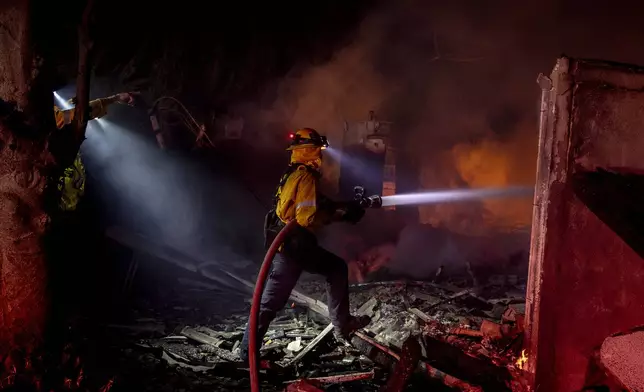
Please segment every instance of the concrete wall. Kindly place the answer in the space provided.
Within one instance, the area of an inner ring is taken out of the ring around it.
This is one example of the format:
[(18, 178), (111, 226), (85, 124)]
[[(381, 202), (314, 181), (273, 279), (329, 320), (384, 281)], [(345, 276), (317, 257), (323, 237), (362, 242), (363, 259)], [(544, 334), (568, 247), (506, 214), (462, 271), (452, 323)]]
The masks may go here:
[[(542, 115), (528, 290), (526, 347), (529, 357), (528, 370), (533, 378), (535, 389), (541, 391), (579, 391), (584, 384), (591, 354), (609, 335), (644, 323), (644, 261), (617, 232), (621, 232), (603, 211), (617, 205), (625, 205), (629, 194), (615, 192), (609, 196), (599, 194), (612, 186), (607, 182), (593, 188), (591, 183), (580, 180), (602, 174), (598, 170), (615, 168), (619, 171), (641, 171), (644, 167), (644, 69), (635, 66), (560, 58), (551, 76), (552, 89), (545, 80), (542, 107)], [(617, 175), (610, 178), (617, 184), (627, 180)], [(628, 225), (628, 218), (620, 223)]]

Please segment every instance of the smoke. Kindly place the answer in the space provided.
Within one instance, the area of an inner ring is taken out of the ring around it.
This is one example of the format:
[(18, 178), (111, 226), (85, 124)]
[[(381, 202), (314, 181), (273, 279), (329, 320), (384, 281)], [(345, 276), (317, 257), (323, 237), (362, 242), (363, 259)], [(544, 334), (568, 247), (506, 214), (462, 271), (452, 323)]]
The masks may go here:
[[(538, 105), (539, 91), (535, 81), (537, 73), (550, 71), (557, 56), (564, 52), (574, 56), (607, 58), (612, 60), (642, 62), (644, 58), (633, 37), (644, 34), (626, 21), (635, 21), (627, 6), (616, 8), (609, 4), (599, 4), (591, 10), (578, 1), (515, 2), (508, 0), (475, 3), (462, 0), (451, 2), (409, 0), (385, 2), (366, 16), (351, 44), (337, 52), (327, 64), (315, 67), (297, 67), (266, 94), (258, 122), (284, 124), (284, 129), (305, 126), (317, 128), (328, 135), (332, 144), (341, 143), (343, 120), (364, 120), (369, 110), (375, 110), (379, 118), (395, 122), (396, 141), (404, 154), (412, 156), (422, 168), (418, 186), (425, 189), (470, 186), (530, 185), (535, 181)], [(423, 222), (456, 228), (463, 226), (461, 215), (468, 215), (471, 222), (464, 230), (470, 233), (480, 232), (482, 226), (510, 227), (530, 225), (531, 200), (523, 200), (506, 209), (500, 203), (484, 203), (478, 206), (451, 206), (444, 213), (440, 208), (424, 207), (420, 209)], [(336, 167), (330, 167), (324, 175), (332, 182), (338, 173)]]
[[(530, 130), (536, 127), (533, 123), (524, 123), (512, 129), (512, 133), (502, 138), (491, 136), (474, 143), (466, 142), (458, 144), (440, 155), (441, 161), (434, 160), (432, 164), (423, 167), (421, 182), (435, 188), (444, 184), (454, 188), (469, 186), (474, 188), (495, 187), (531, 186), (535, 180), (537, 145), (536, 135)], [(443, 226), (460, 233), (477, 235), (485, 232), (491, 227), (504, 231), (529, 227), (532, 216), (532, 199), (526, 197), (514, 199), (487, 199), (475, 204), (421, 206), (420, 211), (422, 221), (437, 226)]]
[[(328, 63), (315, 67), (299, 66), (266, 92), (260, 103), (244, 113), (259, 123), (282, 125), (281, 130), (305, 126), (314, 127), (327, 134), (332, 145), (341, 143), (342, 121), (365, 120), (369, 110), (375, 110), (378, 118), (394, 122), (395, 141), (402, 156), (418, 164), (420, 174), (413, 189), (399, 189), (400, 193), (436, 189), (534, 184), (537, 154), (539, 91), (535, 81), (539, 72), (548, 73), (561, 53), (576, 57), (597, 58), (644, 64), (644, 54), (638, 46), (644, 33), (638, 26), (638, 3), (631, 1), (617, 5), (605, 2), (590, 6), (578, 0), (520, 2), (505, 0), (491, 2), (406, 0), (383, 2), (366, 16), (351, 44), (338, 51)], [(467, 235), (530, 228), (533, 200), (524, 198), (515, 201), (499, 200), (419, 207), (421, 222)], [(337, 180), (337, 166), (324, 167), (327, 183)], [(398, 177), (416, 176), (399, 170)]]
[[(267, 93), (267, 97), (274, 98), (257, 116), (262, 124), (282, 123), (285, 129), (307, 126), (316, 128), (327, 134), (332, 145), (342, 144), (343, 121), (364, 120), (370, 110), (375, 110), (379, 118), (394, 121), (395, 140), (404, 155), (411, 155), (421, 166), (422, 177), (417, 180), (418, 187), (424, 189), (471, 186), (500, 186), (510, 184), (524, 168), (531, 167), (533, 172), (519, 179), (519, 184), (532, 184), (536, 157), (536, 101), (538, 93), (533, 81), (536, 72), (523, 73), (508, 69), (507, 57), (500, 48), (511, 50), (522, 46), (518, 37), (507, 34), (508, 28), (516, 23), (481, 22), (479, 10), (471, 8), (466, 13), (457, 5), (441, 6), (421, 1), (388, 2), (367, 16), (360, 27), (353, 43), (337, 52), (330, 62), (322, 66), (306, 68), (298, 67)], [(530, 204), (525, 202), (510, 211), (501, 212), (492, 205), (478, 205), (475, 212), (471, 205), (448, 207), (459, 211), (442, 214), (437, 207), (421, 207), (422, 222), (457, 227), (460, 216), (466, 213), (472, 222), (483, 221), (487, 224), (505, 224), (509, 220), (529, 224)], [(324, 175), (327, 183), (337, 183), (338, 165), (332, 162), (325, 165)], [(504, 150), (514, 151), (503, 159), (484, 159)], [(531, 14), (522, 8), (512, 4), (513, 9), (521, 10), (520, 18), (530, 20)], [(487, 177), (475, 174), (476, 169), (490, 173)], [(519, 127), (522, 122), (531, 125)]]
[[(327, 65), (307, 69), (295, 68), (268, 93), (268, 99), (277, 96), (264, 110), (255, 106), (246, 107), (244, 111), (247, 117), (255, 117), (255, 121), (260, 124), (281, 124), (277, 129), (282, 133), (301, 127), (312, 127), (324, 133), (332, 146), (339, 146), (342, 142), (343, 123), (345, 119), (361, 119), (373, 108), (381, 107), (386, 97), (386, 86), (381, 75), (372, 68), (370, 54), (376, 49), (371, 46), (377, 44), (368, 42), (369, 31), (363, 31), (358, 41), (365, 44), (352, 45), (339, 51)], [(337, 191), (337, 179), (339, 175), (339, 166), (336, 159), (328, 159), (324, 161), (323, 182), (328, 185), (328, 190), (332, 192)]]
[[(158, 245), (170, 247), (197, 261), (224, 264), (232, 271), (242, 271), (263, 257), (263, 243), (262, 222), (265, 211), (243, 181), (228, 168), (211, 167), (179, 153), (160, 150), (152, 132), (150, 120), (142, 100), (134, 107), (116, 104), (110, 105), (106, 116), (88, 123), (87, 138), (81, 145), (81, 152), (88, 178), (87, 192), (94, 192), (97, 200), (93, 200), (106, 224), (124, 229), (124, 233), (136, 233)], [(91, 99), (105, 97), (125, 89), (107, 79), (92, 80)], [(71, 84), (56, 92), (64, 102), (75, 94), (75, 86)], [(87, 195), (86, 200), (90, 200), (92, 195)]]
[[(230, 270), (244, 269), (261, 257), (262, 234), (261, 230), (262, 208), (247, 190), (233, 178), (206, 170), (206, 168), (175, 154), (160, 150), (152, 137), (144, 138), (141, 132), (148, 129), (150, 125), (129, 119), (121, 112), (135, 109), (123, 107), (107, 116), (109, 120), (101, 119), (90, 122), (86, 141), (82, 145), (81, 152), (100, 199), (103, 212), (108, 218), (108, 222), (122, 230), (139, 234), (160, 246), (173, 248), (201, 263), (225, 265)], [(192, 269), (187, 263), (184, 268)]]
[(449, 274), (459, 272), (463, 273), (465, 269), (465, 263), (469, 263), (478, 277), (483, 277), (491, 273), (502, 274), (526, 275), (528, 258), (529, 234), (524, 232), (502, 233), (490, 233), (484, 236), (473, 236), (463, 235), (425, 225), (407, 226), (400, 234), (396, 249), (387, 268), (391, 272), (419, 279), (425, 279), (434, 275), (439, 267), (444, 267), (444, 273)]
[[(329, 62), (320, 66), (298, 65), (285, 77), (267, 88), (263, 95), (234, 109), (246, 119), (246, 128), (256, 133), (255, 144), (284, 143), (286, 131), (304, 126), (317, 128), (328, 136), (332, 145), (341, 145), (344, 121), (365, 120), (369, 110), (374, 110), (379, 118), (394, 122), (395, 140), (401, 155), (421, 166), (416, 186), (398, 192), (438, 189), (533, 184), (536, 164), (537, 119), (539, 92), (535, 82), (537, 73), (549, 71), (560, 53), (644, 64), (644, 52), (637, 46), (644, 33), (639, 27), (638, 3), (626, 0), (618, 9), (612, 4), (595, 4), (591, 7), (579, 1), (556, 1), (522, 2), (499, 0), (494, 2), (401, 0), (391, 0), (374, 8), (361, 24), (352, 43), (338, 51)], [(244, 240), (249, 227), (261, 228), (261, 219), (239, 219), (241, 215), (261, 216), (261, 211), (246, 211), (257, 204), (252, 200), (240, 200), (233, 181), (195, 174), (183, 163), (160, 156), (149, 148), (125, 137), (126, 132), (113, 132), (110, 150), (96, 160), (114, 173), (103, 176), (115, 189), (105, 195), (119, 195), (120, 188), (135, 187), (122, 193), (141, 204), (123, 202), (124, 217), (139, 225), (158, 226), (157, 233), (168, 242), (181, 243), (180, 247), (215, 254), (216, 246), (205, 243), (259, 243), (259, 238)], [(420, 207), (421, 221), (453, 232), (476, 234), (530, 225), (532, 200), (490, 201)], [(460, 260), (444, 241), (415, 240), (420, 244)], [(338, 167), (331, 160), (325, 163), (324, 174), (326, 183), (337, 183)], [(411, 255), (421, 255), (400, 242), (398, 248), (410, 252), (402, 259), (417, 260)], [(183, 207), (205, 204), (218, 206), (207, 211)], [(200, 186), (204, 178), (208, 178), (207, 192)], [(398, 171), (399, 179), (412, 174)], [(437, 232), (427, 232), (431, 238), (439, 238)], [(258, 238), (261, 229), (251, 229)]]

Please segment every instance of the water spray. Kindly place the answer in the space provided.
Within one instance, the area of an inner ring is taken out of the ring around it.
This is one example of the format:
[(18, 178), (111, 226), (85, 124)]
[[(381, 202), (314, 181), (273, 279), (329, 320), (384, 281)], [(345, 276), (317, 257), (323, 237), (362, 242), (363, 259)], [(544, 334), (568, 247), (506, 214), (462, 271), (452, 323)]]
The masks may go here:
[(382, 206), (420, 205), (445, 203), (489, 199), (494, 198), (525, 197), (532, 196), (534, 192), (533, 187), (528, 187), (514, 186), (516, 187), (496, 188), (480, 188), (432, 191), (415, 193), (386, 196), (381, 197)]
[(432, 191), (407, 194), (403, 194), (387, 196), (374, 195), (370, 196), (365, 196), (366, 192), (364, 187), (360, 186), (354, 186), (354, 200), (358, 202), (362, 208), (377, 208), (390, 206), (434, 204), (478, 200), (494, 198), (521, 197), (533, 196), (533, 187), (482, 188)]

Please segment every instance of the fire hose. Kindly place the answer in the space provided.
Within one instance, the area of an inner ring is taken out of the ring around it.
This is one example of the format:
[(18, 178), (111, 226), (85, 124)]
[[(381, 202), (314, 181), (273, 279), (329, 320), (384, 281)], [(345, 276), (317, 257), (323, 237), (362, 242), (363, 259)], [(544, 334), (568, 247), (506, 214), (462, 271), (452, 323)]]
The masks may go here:
[[(259, 350), (257, 338), (257, 332), (259, 313), (262, 296), (266, 280), (271, 269), (272, 262), (279, 248), (288, 234), (298, 225), (296, 220), (291, 220), (282, 228), (272, 242), (266, 253), (258, 274), (252, 299), (249, 321), (249, 362), (250, 374), (251, 392), (260, 392), (259, 371)], [(363, 187), (354, 187), (355, 199), (361, 208), (380, 208), (382, 205), (382, 200), (380, 196), (376, 195), (365, 197), (365, 191)]]
[(266, 279), (271, 269), (273, 259), (282, 243), (289, 232), (293, 230), (297, 224), (297, 220), (291, 220), (285, 225), (274, 239), (266, 253), (258, 275), (253, 295), (249, 320), (249, 361), (251, 389), (252, 392), (260, 392), (258, 361), (259, 353), (259, 349), (257, 339), (257, 332), (259, 313), (261, 301)]

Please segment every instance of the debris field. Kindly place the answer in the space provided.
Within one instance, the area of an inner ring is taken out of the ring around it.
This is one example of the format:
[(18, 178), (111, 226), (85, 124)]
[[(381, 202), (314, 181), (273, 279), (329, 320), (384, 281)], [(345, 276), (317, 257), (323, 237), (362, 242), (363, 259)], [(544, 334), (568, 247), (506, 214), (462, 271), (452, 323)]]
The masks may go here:
[[(487, 282), (470, 285), (471, 279), (455, 277), (438, 282), (396, 280), (355, 284), (350, 288), (353, 314), (367, 314), (373, 319), (368, 326), (354, 335), (349, 345), (335, 342), (326, 312), (324, 283), (309, 279), (303, 281), (293, 293), (291, 305), (275, 319), (264, 339), (261, 349), (263, 390), (314, 391), (382, 391), (423, 390), (504, 391), (523, 391), (524, 387), (522, 366), (525, 362), (525, 353), (521, 353), (525, 307), (525, 283), (514, 276), (491, 276)], [(175, 325), (168, 334), (166, 326), (151, 319), (139, 319), (136, 325), (112, 326), (137, 338), (132, 351), (166, 370), (172, 369), (186, 379), (194, 380), (186, 390), (201, 390), (193, 386), (195, 382), (209, 390), (248, 390), (248, 368), (238, 359), (238, 349), (247, 322), (249, 305), (246, 300), (246, 308), (218, 322), (200, 325)]]

